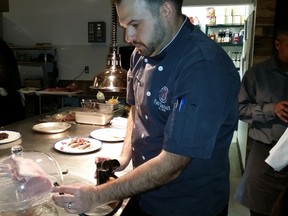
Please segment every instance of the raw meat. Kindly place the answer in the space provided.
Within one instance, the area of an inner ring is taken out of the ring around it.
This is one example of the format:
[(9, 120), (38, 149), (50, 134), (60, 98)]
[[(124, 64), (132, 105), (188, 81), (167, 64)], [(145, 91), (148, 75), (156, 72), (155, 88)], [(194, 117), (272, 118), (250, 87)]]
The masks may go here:
[(52, 184), (47, 175), (43, 170), (37, 163), (30, 159), (21, 157), (14, 157), (7, 160), (4, 162), (9, 164), (10, 174), (14, 183), (17, 187), (17, 192), (19, 200), (24, 200), (32, 198), (36, 196), (42, 195), (45, 193), (49, 193), (52, 187)]
[(15, 174), (15, 178), (21, 186), (20, 187), (21, 194), (26, 198), (37, 196), (44, 193), (49, 193), (51, 189), (52, 185), (52, 184), (47, 175), (38, 164), (33, 161), (33, 160), (20, 157), (15, 157), (14, 159), (18, 168), (16, 168), (17, 172), (13, 174)]

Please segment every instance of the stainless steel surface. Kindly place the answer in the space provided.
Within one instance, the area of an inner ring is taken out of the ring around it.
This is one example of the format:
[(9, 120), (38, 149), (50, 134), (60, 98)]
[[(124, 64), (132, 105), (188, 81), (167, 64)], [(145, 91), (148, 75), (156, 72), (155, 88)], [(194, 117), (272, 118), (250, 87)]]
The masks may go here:
[[(97, 152), (90, 153), (81, 155), (69, 154), (61, 153), (53, 149), (53, 145), (58, 141), (66, 138), (77, 137), (89, 137), (90, 132), (100, 128), (105, 128), (100, 126), (80, 124), (74, 124), (66, 131), (62, 133), (54, 134), (43, 134), (35, 132), (32, 129), (33, 125), (39, 123), (39, 117), (34, 117), (15, 123), (11, 124), (1, 128), (3, 130), (9, 130), (16, 131), (21, 133), (21, 138), (13, 142), (5, 144), (0, 144), (0, 157), (10, 155), (10, 151), (12, 146), (17, 145), (22, 145), (25, 151), (34, 150), (43, 152), (48, 154), (54, 158), (58, 163), (62, 171), (68, 169), (70, 174), (81, 176), (81, 178), (88, 182), (95, 182), (94, 175), (96, 169), (95, 164), (95, 156), (101, 156), (115, 158), (119, 156), (122, 146), (123, 142), (113, 143), (107, 143), (103, 142), (102, 148)], [(118, 177), (131, 169), (131, 164), (129, 168), (122, 172), (117, 173)], [(60, 214), (63, 215), (70, 215), (68, 214)], [(64, 183), (65, 181), (65, 174), (64, 176)]]

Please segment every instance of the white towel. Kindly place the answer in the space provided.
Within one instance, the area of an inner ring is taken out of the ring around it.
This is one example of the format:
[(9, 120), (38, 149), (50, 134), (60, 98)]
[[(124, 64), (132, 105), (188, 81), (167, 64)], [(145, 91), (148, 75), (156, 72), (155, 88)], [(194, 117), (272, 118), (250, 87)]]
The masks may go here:
[(279, 140), (273, 148), (269, 151), (269, 155), (266, 159), (265, 162), (271, 166), (275, 171), (280, 171), (285, 167), (288, 165), (288, 128), (287, 128)]

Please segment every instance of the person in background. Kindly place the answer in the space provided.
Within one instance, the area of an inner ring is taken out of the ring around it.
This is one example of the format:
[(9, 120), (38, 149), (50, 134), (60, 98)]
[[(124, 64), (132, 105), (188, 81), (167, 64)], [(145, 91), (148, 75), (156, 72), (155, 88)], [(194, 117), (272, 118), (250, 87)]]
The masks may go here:
[(25, 110), (20, 93), (17, 91), (21, 88), (21, 83), (20, 76), (16, 59), (13, 52), (6, 43), (5, 41), (0, 38), (0, 105), (0, 126), (2, 126), (21, 120), (25, 118)]
[(250, 209), (251, 216), (266, 215), (270, 215), (273, 206), (280, 193), (284, 188), (288, 181), (288, 166), (279, 172), (275, 172), (265, 161), (268, 156), (271, 149), (277, 142), (284, 132), (288, 125), (288, 28), (281, 28), (277, 33), (275, 44), (277, 52), (269, 59), (250, 68), (243, 76), (239, 99), (240, 119), (246, 122), (250, 125), (249, 132), (249, 136), (252, 141), (251, 147), (244, 173), (235, 195), (236, 199), (245, 206)]
[(119, 170), (124, 169), (132, 159), (134, 169), (127, 174), (115, 180), (96, 186), (62, 186), (54, 188), (53, 200), (59, 206), (65, 208), (68, 213), (76, 213), (87, 212), (98, 206), (116, 200), (132, 197), (121, 215), (156, 215), (223, 216), (227, 214), (229, 195), (229, 159), (228, 154), (233, 134), (237, 126), (239, 113), (237, 99), (240, 87), (240, 77), (232, 61), (223, 49), (192, 24), (188, 18), (181, 13), (182, 0), (117, 0), (116, 6), (120, 24), (126, 29), (126, 41), (136, 46), (131, 58), (130, 68), (128, 72), (127, 103), (131, 105), (131, 109), (128, 120), (127, 131), (121, 155), (118, 159), (121, 165)]

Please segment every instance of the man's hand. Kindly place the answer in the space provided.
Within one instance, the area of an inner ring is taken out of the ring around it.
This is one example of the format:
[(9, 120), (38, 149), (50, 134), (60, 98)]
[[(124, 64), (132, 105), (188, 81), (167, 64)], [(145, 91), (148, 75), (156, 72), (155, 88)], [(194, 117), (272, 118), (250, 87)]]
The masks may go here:
[(286, 123), (288, 122), (288, 101), (281, 101), (277, 103), (276, 103), (274, 108), (274, 112), (277, 117)]

